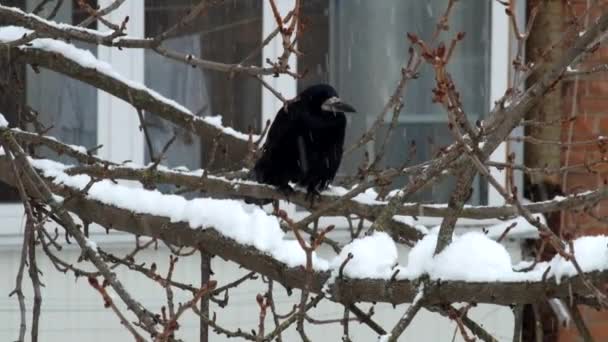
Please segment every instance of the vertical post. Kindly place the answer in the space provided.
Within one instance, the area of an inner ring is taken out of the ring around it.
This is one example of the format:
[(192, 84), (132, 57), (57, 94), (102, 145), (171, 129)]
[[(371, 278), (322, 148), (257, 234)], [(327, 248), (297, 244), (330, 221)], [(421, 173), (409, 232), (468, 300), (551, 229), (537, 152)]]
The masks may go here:
[[(509, 18), (505, 14), (505, 7), (497, 1), (492, 1), (491, 18), (491, 79), (490, 100), (489, 107), (493, 108), (495, 102), (504, 95), (509, 85), (510, 52), (509, 47), (510, 28)], [(502, 142), (491, 155), (489, 159), (498, 162), (505, 162), (507, 154), (507, 142)], [(500, 205), (504, 204), (504, 199), (493, 187), (488, 186), (488, 205)], [(493, 177), (504, 186), (506, 183), (506, 172), (493, 167), (490, 171)]]
[[(115, 162), (121, 162), (127, 159), (140, 164), (144, 163), (144, 139), (143, 134), (139, 129), (139, 119), (136, 111), (130, 104), (103, 91), (98, 89), (98, 143), (104, 146), (99, 152), (101, 158), (108, 159)], [(120, 74), (130, 80), (144, 84), (144, 49), (120, 49), (98, 45), (98, 58), (110, 64)], [(128, 15), (129, 19), (127, 25), (127, 35), (135, 37), (144, 37), (144, 1), (126, 1), (117, 9), (108, 14), (106, 18), (112, 22), (121, 23)], [(114, 0), (98, 0), (99, 6), (103, 8), (111, 4)]]
[[(200, 262), (201, 282), (201, 287), (208, 283), (210, 279), (211, 271), (211, 259), (210, 255), (202, 250), (200, 250), (200, 254), (201, 258)], [(200, 321), (200, 342), (209, 342), (209, 326), (201, 316)], [(202, 297), (200, 305), (200, 311), (201, 315), (206, 315), (204, 316), (209, 317), (209, 301), (208, 297)]]

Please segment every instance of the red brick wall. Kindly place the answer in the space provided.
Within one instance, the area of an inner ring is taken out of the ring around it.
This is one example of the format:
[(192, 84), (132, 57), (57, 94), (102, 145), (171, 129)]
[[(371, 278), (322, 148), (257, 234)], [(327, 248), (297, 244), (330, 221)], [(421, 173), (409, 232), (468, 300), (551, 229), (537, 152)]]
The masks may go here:
[[(565, 166), (595, 162), (608, 161), (608, 76), (608, 72), (601, 72), (565, 80), (561, 89), (563, 96), (563, 119), (575, 117), (572, 122), (562, 122), (561, 141), (565, 143), (589, 140), (596, 140), (601, 136), (607, 136), (606, 144), (598, 144), (575, 146), (564, 146), (561, 155), (561, 165)], [(564, 213), (562, 219), (561, 233), (570, 233), (576, 236), (594, 234), (608, 234), (608, 220), (602, 223), (597, 217), (608, 218), (608, 201), (600, 203), (588, 213), (583, 211)], [(569, 171), (561, 175), (560, 180), (566, 194), (588, 190), (592, 190), (602, 186), (608, 181), (608, 162), (587, 168)], [(608, 341), (608, 312), (601, 312), (585, 307), (581, 307), (583, 317), (596, 341)], [(608, 47), (601, 47), (578, 68), (585, 68), (608, 63)], [(567, 328), (561, 328), (559, 342), (583, 341), (574, 325)], [(572, 8), (575, 15), (580, 17), (586, 11), (587, 0), (571, 0)], [(589, 20), (594, 20), (603, 10), (597, 9), (590, 12)], [(608, 7), (604, 6), (603, 11), (607, 11)], [(608, 1), (602, 1), (608, 5)], [(566, 7), (566, 1), (562, 1)]]

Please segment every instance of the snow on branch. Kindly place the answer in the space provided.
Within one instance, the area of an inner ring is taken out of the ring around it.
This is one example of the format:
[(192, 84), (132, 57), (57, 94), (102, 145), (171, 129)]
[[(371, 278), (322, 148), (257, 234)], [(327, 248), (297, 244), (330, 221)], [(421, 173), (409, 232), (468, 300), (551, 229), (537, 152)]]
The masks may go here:
[(21, 27), (9, 26), (0, 28), (0, 45), (4, 44), (6, 48), (1, 49), (0, 54), (15, 59), (60, 73), (99, 88), (132, 104), (135, 108), (145, 110), (186, 129), (193, 131), (204, 138), (211, 139), (219, 134), (225, 137), (224, 141), (234, 156), (244, 158), (248, 153), (248, 143), (250, 139), (256, 140), (258, 136), (245, 134), (228, 127), (224, 127), (218, 117), (206, 117), (202, 118), (194, 116), (191, 111), (173, 100), (169, 99), (140, 83), (125, 78), (114, 70), (108, 63), (99, 60), (87, 50), (77, 48), (73, 45), (58, 40), (46, 38), (35, 39), (26, 46), (10, 47), (10, 43), (32, 32)]
[[(301, 188), (287, 198), (284, 194), (269, 186), (242, 179), (208, 174), (203, 177), (205, 170), (170, 169), (161, 165), (153, 169), (132, 163), (117, 165), (100, 159), (83, 150), (84, 148), (64, 144), (53, 138), (15, 129), (11, 129), (16, 139), (29, 144), (41, 144), (50, 148), (60, 154), (66, 154), (83, 163), (90, 164), (86, 166), (75, 166), (66, 168), (65, 172), (72, 175), (83, 174), (95, 177), (141, 181), (145, 183), (152, 179), (159, 184), (170, 184), (194, 191), (200, 191), (212, 196), (224, 196), (262, 198), (270, 198), (283, 200), (287, 199), (307, 209), (310, 204)], [(515, 217), (501, 224), (486, 226), (488, 235), (498, 239), (510, 225), (509, 234), (529, 235), (537, 230), (521, 217), (516, 217), (517, 209), (513, 205), (497, 206), (477, 206), (465, 205), (460, 215), (461, 218), (482, 219)], [(415, 241), (422, 237), (421, 232), (413, 229), (417, 222), (410, 217), (442, 217), (449, 214), (447, 204), (404, 203), (398, 210), (394, 220), (399, 221), (406, 216), (405, 225), (396, 226), (392, 233), (405, 239)], [(588, 206), (608, 197), (608, 186), (596, 190), (577, 193), (567, 196), (558, 196), (551, 200), (529, 203), (523, 205), (533, 213), (545, 213)], [(391, 198), (392, 194), (385, 200), (377, 199), (378, 194), (369, 187), (365, 192), (359, 194), (339, 206), (325, 212), (325, 215), (343, 216), (349, 214), (355, 214), (373, 221)], [(323, 207), (340, 199), (349, 190), (339, 187), (333, 187), (322, 193), (316, 202), (317, 207)], [(544, 220), (543, 216), (538, 216), (539, 220)]]
[[(537, 265), (531, 272), (513, 272), (511, 260), (503, 246), (480, 233), (470, 233), (458, 238), (443, 253), (432, 257), (437, 234), (429, 234), (410, 251), (408, 266), (396, 265), (397, 255), (393, 240), (380, 233), (374, 237), (365, 237), (347, 245), (335, 260), (326, 260), (315, 255), (313, 261), (314, 272), (311, 290), (319, 294), (325, 286), (332, 299), (340, 302), (373, 301), (398, 303), (411, 301), (416, 294), (415, 283), (426, 277), (430, 279), (427, 301), (518, 302), (535, 301), (535, 296), (546, 291), (557, 297), (568, 296), (567, 284), (585, 292), (585, 288), (575, 270), (568, 265), (568, 261), (557, 258), (550, 262)], [(90, 222), (140, 235), (161, 238), (178, 246), (201, 246), (210, 252), (236, 262), (252, 270), (268, 276), (290, 287), (301, 288), (303, 284), (305, 256), (297, 241), (285, 239), (276, 219), (255, 207), (231, 200), (217, 200), (201, 198), (188, 201), (182, 197), (117, 184), (104, 180), (90, 184), (91, 178), (83, 175), (71, 176), (65, 173), (66, 166), (52, 161), (30, 159), (31, 164), (44, 175), (51, 189), (68, 200), (63, 201), (66, 208)], [(608, 264), (608, 254), (604, 248), (607, 241), (605, 237), (587, 237), (575, 241), (574, 250), (586, 251), (579, 255), (579, 261), (590, 279), (595, 282), (608, 276), (602, 272)], [(6, 159), (0, 159), (0, 178), (9, 184), (15, 181), (4, 171), (8, 166)], [(349, 253), (353, 255), (353, 264), (343, 267), (343, 274), (330, 278), (332, 272), (339, 271)], [(526, 291), (510, 291), (500, 295), (502, 289), (513, 289), (526, 282)], [(386, 253), (386, 257), (372, 258), (379, 251)], [(85, 195), (77, 195), (86, 187)], [(547, 273), (548, 265), (555, 269)]]

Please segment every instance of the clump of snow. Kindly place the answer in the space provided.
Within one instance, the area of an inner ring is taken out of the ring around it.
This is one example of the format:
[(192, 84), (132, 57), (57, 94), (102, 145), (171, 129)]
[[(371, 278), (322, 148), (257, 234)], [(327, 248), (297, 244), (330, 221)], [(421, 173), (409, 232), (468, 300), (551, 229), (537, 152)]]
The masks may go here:
[[(133, 81), (124, 77), (113, 69), (111, 65), (103, 61), (98, 60), (90, 51), (78, 48), (71, 44), (58, 40), (46, 38), (40, 38), (32, 41), (26, 46), (19, 46), (23, 49), (40, 49), (46, 51), (58, 53), (86, 68), (94, 69), (135, 89), (141, 90), (146, 92), (151, 96), (185, 114), (194, 116), (190, 110), (173, 100), (166, 97), (138, 82)], [(15, 26), (0, 27), (0, 42), (9, 42), (17, 40), (32, 32), (31, 30)], [(221, 126), (221, 119), (218, 125), (216, 119), (211, 120), (214, 124), (205, 119), (204, 121), (212, 125), (226, 133), (242, 140), (248, 140), (248, 135), (238, 132), (232, 128)], [(195, 117), (195, 120), (201, 118)]]
[(412, 301), (411, 305), (414, 305), (421, 301), (423, 299), (425, 290), (425, 285), (422, 281), (418, 287), (417, 292), (415, 296)]
[(449, 245), (437, 256), (433, 256), (437, 240), (437, 234), (432, 232), (416, 244), (409, 254), (407, 267), (400, 268), (399, 279), (413, 279), (418, 278), (426, 274), (432, 279), (471, 281), (517, 281), (526, 279), (539, 281), (543, 271), (520, 273), (513, 271), (511, 258), (505, 247), (480, 232), (470, 232), (453, 238), (453, 242)]
[[(202, 120), (211, 125), (221, 130), (227, 134), (243, 140), (248, 140), (250, 135), (237, 131), (231, 127), (223, 126), (222, 121), (222, 116), (218, 115), (213, 116), (207, 116), (202, 118)], [(254, 134), (252, 137), (253, 141), (259, 140), (259, 136)]]
[(572, 319), (569, 309), (566, 306), (562, 299), (558, 298), (551, 298), (547, 300), (550, 305), (558, 320), (560, 326), (566, 327), (569, 326)]
[(68, 146), (72, 149), (79, 153), (86, 154), (88, 153), (88, 151), (84, 146), (78, 145), (69, 144)]
[(399, 215), (394, 215), (393, 218), (396, 221), (410, 226), (414, 226), (416, 223), (416, 222), (413, 217), (409, 216)]
[(429, 234), (429, 229), (425, 226), (421, 224), (417, 223), (417, 221), (411, 216), (398, 215), (394, 215), (393, 220), (407, 225), (412, 227), (422, 234), (425, 235)]
[[(285, 240), (285, 234), (281, 229), (276, 218), (267, 214), (257, 206), (245, 204), (236, 200), (222, 200), (207, 198), (199, 198), (188, 200), (180, 196), (163, 194), (156, 190), (129, 187), (119, 184), (115, 184), (108, 180), (103, 180), (92, 185), (87, 193), (87, 197), (104, 203), (132, 211), (141, 214), (149, 214), (167, 217), (173, 222), (187, 222), (191, 228), (213, 228), (221, 234), (242, 244), (252, 246), (259, 250), (292, 267), (305, 265), (306, 258), (305, 253), (295, 240)], [(82, 190), (90, 182), (90, 177), (86, 175), (76, 175), (72, 176), (65, 173), (67, 166), (50, 160), (29, 159), (33, 166), (41, 170), (44, 176), (53, 178), (54, 183)], [(313, 252), (313, 268), (318, 271), (324, 271), (328, 269), (328, 262), (318, 257)]]
[(398, 277), (401, 279), (414, 279), (432, 271), (433, 261), (433, 255), (437, 239), (437, 233), (433, 234), (431, 233), (422, 238), (410, 251), (408, 255), (408, 263), (407, 267), (401, 267)]
[[(511, 282), (516, 281), (540, 281), (548, 266), (552, 269), (547, 273), (548, 278), (555, 277), (555, 281), (559, 283), (562, 277), (576, 276), (577, 272), (571, 261), (565, 259), (558, 254), (549, 262), (538, 263), (533, 270), (526, 272), (515, 272), (530, 265), (529, 260), (513, 266), (511, 258), (505, 247), (484, 234), (477, 232), (471, 232), (458, 236), (454, 236), (452, 242), (439, 255), (433, 256), (437, 240), (437, 231), (431, 229), (431, 233), (427, 235), (414, 246), (409, 254), (407, 267), (399, 267), (398, 279), (415, 279), (427, 274), (432, 279), (450, 280), (476, 282), (491, 281)], [(608, 270), (608, 236), (584, 236), (573, 241), (575, 257), (584, 272)]]
[(98, 246), (96, 242), (90, 239), (85, 237), (86, 242), (86, 246), (91, 249), (95, 252), (98, 252)]
[(2, 114), (0, 112), (0, 127), (8, 127), (8, 122)]
[[(518, 217), (490, 226), (486, 228), (487, 236), (495, 239), (500, 237), (508, 227), (509, 227), (513, 224), (516, 224), (509, 231), (507, 234), (507, 237), (516, 238), (538, 238), (538, 229), (533, 225), (527, 221), (524, 217), (518, 216)], [(546, 218), (541, 214), (536, 214), (532, 216), (542, 222), (540, 223), (546, 224)]]
[[(378, 194), (373, 188), (370, 188), (352, 198), (352, 200), (360, 203), (369, 205), (374, 204), (384, 204), (388, 202), (382, 201), (377, 200)], [(329, 186), (329, 188), (321, 193), (324, 195), (337, 196), (343, 196), (355, 187), (348, 189), (338, 186)]]
[(467, 281), (493, 281), (501, 279), (504, 276), (513, 273), (510, 256), (505, 247), (481, 233), (477, 232), (469, 232), (457, 238), (441, 253), (435, 258), (430, 273), (435, 277), (445, 279), (455, 279)]
[[(306, 254), (297, 240), (283, 240), (281, 244), (279, 244), (277, 249), (273, 250), (272, 255), (278, 260), (283, 262), (290, 267), (302, 266), (306, 265)], [(312, 260), (313, 268), (320, 270), (325, 270), (329, 269), (329, 265), (328, 261), (322, 258), (318, 257), (316, 253), (312, 253)]]
[(331, 261), (331, 269), (339, 269), (343, 263), (351, 253), (352, 259), (347, 262), (343, 270), (343, 274), (351, 278), (371, 278), (388, 279), (392, 276), (394, 267), (397, 263), (398, 254), (396, 246), (393, 240), (387, 233), (381, 232), (374, 232), (373, 234), (353, 241), (344, 247), (338, 256)]
[[(573, 241), (574, 255), (583, 272), (598, 271), (602, 271), (608, 269), (608, 236), (583, 236)], [(551, 270), (547, 276), (554, 276), (558, 284), (563, 277), (575, 276), (577, 272), (572, 262), (563, 258), (562, 256), (556, 255), (549, 263)], [(568, 246), (567, 252), (572, 253)]]
[(388, 342), (391, 336), (390, 332), (389, 334), (379, 335), (378, 340), (378, 342)]

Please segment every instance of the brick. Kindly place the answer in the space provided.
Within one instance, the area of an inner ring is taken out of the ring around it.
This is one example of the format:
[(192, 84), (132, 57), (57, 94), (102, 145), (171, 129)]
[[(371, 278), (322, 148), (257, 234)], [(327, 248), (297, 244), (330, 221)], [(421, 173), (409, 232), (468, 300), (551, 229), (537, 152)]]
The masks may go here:
[[(593, 217), (608, 217), (608, 201), (602, 201), (592, 208), (588, 208), (594, 216), (589, 215), (588, 211), (581, 209), (571, 210), (563, 213), (563, 225), (561, 228), (562, 233), (568, 233), (574, 236), (591, 235), (605, 234), (608, 233), (608, 224), (600, 221)], [(603, 184), (605, 178), (608, 178), (608, 173), (598, 174), (594, 174), (583, 172), (570, 172), (567, 177), (565, 193), (567, 194), (596, 189)]]
[[(608, 113), (608, 96), (590, 96), (582, 95), (578, 97), (578, 102), (579, 110), (584, 112), (588, 114), (595, 114)], [(568, 114), (571, 108), (571, 107), (567, 107), (563, 108)], [(569, 100), (564, 102), (570, 102)]]
[[(592, 335), (596, 341), (608, 341), (608, 326), (606, 323), (608, 320), (608, 312), (604, 311), (600, 312), (590, 308), (582, 306), (579, 307), (584, 321), (585, 321)], [(573, 323), (571, 326), (562, 328), (560, 330), (559, 342), (575, 342), (582, 341), (582, 339)]]
[(608, 177), (608, 174), (600, 174), (598, 175), (589, 173), (582, 171), (578, 172), (568, 172), (566, 180), (566, 187), (564, 190), (567, 194), (571, 193), (595, 189), (603, 184), (603, 179)]
[[(572, 124), (567, 123), (562, 126), (561, 138), (563, 142), (597, 139), (598, 136), (608, 136), (608, 80), (605, 73), (597, 73), (579, 77), (575, 88), (575, 82), (571, 80), (564, 81), (561, 89), (563, 117), (569, 117), (574, 114), (578, 117)], [(608, 234), (608, 224), (601, 222), (589, 215), (589, 211), (579, 210), (563, 212), (561, 232), (570, 232), (573, 236)], [(592, 167), (598, 173), (582, 171), (568, 172), (565, 192), (570, 193), (596, 189), (604, 184), (604, 179), (608, 178), (608, 162)], [(608, 145), (595, 144), (582, 146), (569, 146), (561, 152), (561, 165), (579, 164), (608, 157)], [(600, 312), (581, 306), (581, 313), (596, 341), (608, 341), (608, 312)], [(581, 63), (578, 68), (588, 68), (600, 64), (608, 63), (608, 46), (604, 45)], [(559, 342), (566, 342), (583, 341), (575, 326), (573, 325), (559, 329)], [(572, 10), (575, 16), (581, 16), (587, 12), (588, 0), (570, 0), (570, 9), (564, 7), (564, 13), (569, 16)], [(589, 210), (595, 216), (608, 218), (608, 201), (604, 201)], [(600, 10), (589, 11), (589, 19), (593, 20), (601, 14)], [(604, 0), (599, 3), (608, 4), (608, 0)], [(575, 113), (571, 113), (574, 107)], [(567, 2), (563, 2), (565, 7)]]
[(604, 80), (586, 80), (584, 81), (580, 81), (585, 89), (585, 96), (596, 96), (604, 98), (608, 97), (608, 81)]

